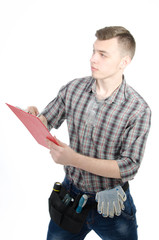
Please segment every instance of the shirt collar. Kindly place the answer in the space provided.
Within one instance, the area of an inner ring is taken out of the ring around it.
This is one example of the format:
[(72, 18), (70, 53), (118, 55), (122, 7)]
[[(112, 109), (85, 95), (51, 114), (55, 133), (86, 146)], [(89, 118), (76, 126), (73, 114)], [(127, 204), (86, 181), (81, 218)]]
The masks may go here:
[[(110, 104), (114, 103), (118, 105), (123, 104), (126, 100), (126, 81), (123, 75), (123, 79), (121, 85), (113, 92), (111, 96), (106, 99), (105, 98), (105, 102), (108, 104)], [(93, 78), (92, 77), (88, 84), (86, 88), (87, 93), (88, 92), (91, 92), (95, 93), (96, 91), (96, 80)]]
[(86, 92), (92, 92), (92, 88), (94, 83), (95, 83), (96, 80), (92, 77), (91, 77), (88, 82), (85, 89)]

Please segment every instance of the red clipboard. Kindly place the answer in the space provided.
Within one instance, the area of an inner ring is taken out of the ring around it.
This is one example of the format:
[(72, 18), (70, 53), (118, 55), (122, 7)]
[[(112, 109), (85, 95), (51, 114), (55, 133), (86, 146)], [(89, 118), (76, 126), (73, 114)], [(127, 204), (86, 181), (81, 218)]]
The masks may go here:
[(18, 108), (6, 103), (6, 104), (20, 120), (25, 126), (31, 134), (36, 140), (39, 144), (47, 148), (50, 148), (47, 146), (46, 139), (52, 140), (51, 141), (53, 142), (58, 145), (59, 145), (54, 137), (53, 137), (45, 126), (39, 118)]

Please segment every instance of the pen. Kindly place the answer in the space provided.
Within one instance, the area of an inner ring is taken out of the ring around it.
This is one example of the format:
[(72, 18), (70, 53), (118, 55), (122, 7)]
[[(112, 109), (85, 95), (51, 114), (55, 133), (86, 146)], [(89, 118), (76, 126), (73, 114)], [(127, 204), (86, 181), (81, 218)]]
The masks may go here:
[[(17, 106), (15, 107), (21, 110), (30, 114), (33, 114), (31, 112), (21, 108)], [(35, 116), (38, 117), (42, 114), (40, 112), (38, 115)]]
[[(31, 112), (23, 109), (17, 106), (15, 107), (26, 112), (30, 114), (33, 114)], [(37, 116), (36, 114), (36, 117), (40, 117), (41, 113), (40, 112)]]
[(80, 213), (82, 210), (82, 209), (85, 205), (88, 199), (88, 196), (85, 194), (83, 194), (79, 201), (78, 206), (76, 209), (76, 213)]

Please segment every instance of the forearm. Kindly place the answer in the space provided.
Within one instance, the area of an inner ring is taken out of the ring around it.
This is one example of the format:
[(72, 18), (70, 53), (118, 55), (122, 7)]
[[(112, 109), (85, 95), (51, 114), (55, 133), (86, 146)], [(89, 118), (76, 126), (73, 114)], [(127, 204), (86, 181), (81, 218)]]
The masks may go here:
[(119, 167), (117, 161), (115, 160), (111, 160), (99, 159), (88, 157), (77, 153), (75, 161), (72, 162), (72, 165), (77, 168), (79, 168), (83, 170), (87, 171), (100, 176), (111, 178), (121, 178), (120, 173)]
[(59, 144), (59, 146), (58, 146), (54, 143), (48, 140), (48, 147), (50, 148), (50, 152), (52, 157), (56, 163), (61, 164), (67, 166), (71, 166), (87, 171), (96, 175), (97, 175), (110, 178), (121, 178), (119, 169), (118, 164), (116, 160), (112, 160), (98, 159), (79, 154), (73, 150), (67, 145), (56, 139)]

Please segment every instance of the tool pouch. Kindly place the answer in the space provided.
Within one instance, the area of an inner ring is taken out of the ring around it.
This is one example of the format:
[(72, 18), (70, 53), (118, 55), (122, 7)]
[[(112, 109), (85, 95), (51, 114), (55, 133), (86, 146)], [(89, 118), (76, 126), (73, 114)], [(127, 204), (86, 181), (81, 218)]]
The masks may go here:
[(60, 192), (59, 193), (54, 191), (52, 191), (52, 192), (49, 199), (49, 211), (51, 219), (58, 225), (65, 230), (69, 231), (74, 234), (79, 233), (83, 225), (88, 214), (89, 208), (87, 205), (83, 207), (81, 213), (76, 213), (76, 209), (78, 205), (80, 199), (82, 195), (81, 194), (77, 195), (73, 202), (71, 204), (67, 205), (62, 202), (64, 201), (62, 201), (68, 192), (62, 185)]

